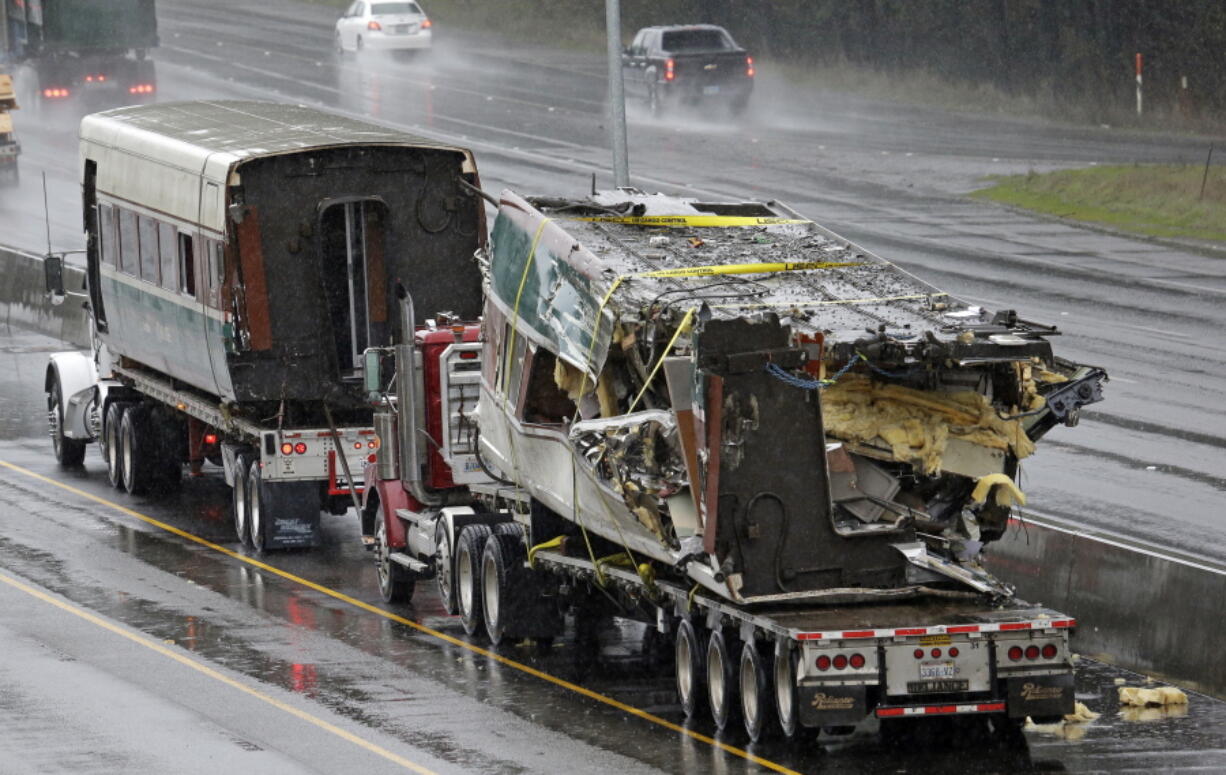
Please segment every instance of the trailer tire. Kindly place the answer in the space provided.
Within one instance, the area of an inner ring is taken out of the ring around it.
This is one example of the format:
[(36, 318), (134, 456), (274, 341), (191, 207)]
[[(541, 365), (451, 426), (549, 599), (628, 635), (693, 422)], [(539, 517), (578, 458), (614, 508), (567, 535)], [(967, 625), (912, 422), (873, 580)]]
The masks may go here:
[(76, 467), (83, 463), (86, 447), (85, 442), (64, 436), (64, 417), (63, 394), (58, 374), (51, 368), (50, 383), (47, 393), (49, 430), (56, 460), (63, 467)]
[(124, 485), (123, 462), (121, 447), (121, 427), (127, 404), (114, 401), (107, 406), (102, 434), (103, 441), (102, 448), (109, 484), (116, 489), (122, 489)]
[(411, 571), (391, 560), (391, 550), (388, 540), (386, 519), (380, 516), (377, 521), (375, 536), (375, 559), (378, 580), (381, 596), (385, 603), (402, 603), (411, 601), (417, 579)]
[(799, 712), (796, 682), (798, 654), (789, 641), (781, 640), (776, 643), (773, 664), (773, 680), (775, 709), (780, 731), (784, 737), (790, 739), (796, 736), (799, 726)]
[(257, 461), (253, 461), (248, 470), (246, 485), (250, 546), (255, 551), (262, 554), (265, 550), (267, 543), (267, 521), (266, 516), (263, 512), (263, 496), (261, 470), (261, 464)]
[(234, 462), (232, 496), (232, 513), (236, 535), (241, 545), (251, 547), (251, 535), (249, 513), (249, 495), (247, 479), (251, 465), (252, 457), (250, 452), (244, 451), (236, 454)]
[(682, 618), (678, 626), (675, 644), (675, 668), (677, 691), (680, 703), (687, 719), (695, 719), (706, 705), (704, 696), (706, 688), (706, 645), (697, 628), (688, 619)]
[(750, 740), (757, 743), (772, 731), (771, 720), (774, 699), (770, 665), (771, 657), (763, 654), (758, 641), (754, 640), (744, 644), (741, 651), (739, 675), (740, 705), (745, 728)]
[(722, 629), (716, 629), (711, 632), (708, 644), (706, 660), (707, 689), (712, 718), (720, 732), (724, 732), (728, 725), (738, 713), (739, 705), (737, 698), (737, 669), (739, 641), (732, 641)]
[(526, 555), (521, 534), (510, 531), (500, 531), (491, 534), (485, 544), (482, 559), (482, 606), (486, 631), (492, 644), (498, 646), (504, 642), (516, 640), (524, 634), (520, 631), (524, 621), (524, 608), (521, 596), (525, 594), (528, 580), (523, 565)]
[(483, 604), (481, 598), (481, 560), (486, 542), (492, 533), (487, 525), (473, 524), (463, 528), (456, 541), (455, 584), (457, 601), (459, 612), (465, 631), (469, 636), (473, 636), (483, 629)]
[(458, 614), (458, 607), (455, 586), (455, 560), (451, 538), (444, 518), (439, 518), (436, 523), (435, 536), (435, 576), (439, 596), (446, 612), (450, 615)]
[(131, 495), (140, 495), (148, 492), (156, 477), (156, 469), (159, 464), (156, 453), (148, 407), (142, 404), (136, 404), (126, 408), (120, 426), (120, 440), (124, 489)]

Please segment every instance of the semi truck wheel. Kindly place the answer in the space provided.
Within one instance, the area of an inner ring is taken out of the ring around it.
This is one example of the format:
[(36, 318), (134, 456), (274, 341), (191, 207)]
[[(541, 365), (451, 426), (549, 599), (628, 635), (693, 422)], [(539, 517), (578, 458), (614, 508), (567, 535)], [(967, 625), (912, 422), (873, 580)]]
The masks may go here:
[(126, 411), (127, 405), (123, 403), (115, 402), (108, 405), (105, 415), (102, 449), (107, 470), (108, 480), (112, 487), (116, 489), (122, 489), (124, 480), (123, 471), (123, 459), (121, 447), (121, 429), (123, 417)]
[(522, 636), (523, 614), (523, 595), (528, 592), (523, 563), (526, 555), (521, 536), (515, 531), (499, 531), (490, 535), (485, 544), (482, 560), (482, 603), (486, 630), (492, 644), (496, 646), (505, 641), (513, 641)]
[(412, 572), (391, 559), (391, 549), (388, 538), (386, 520), (380, 516), (377, 520), (375, 539), (375, 559), (379, 586), (382, 599), (387, 603), (400, 603), (410, 601), (414, 590), (416, 579)]
[(253, 461), (248, 470), (246, 485), (248, 527), (251, 547), (258, 553), (264, 553), (267, 543), (267, 521), (262, 509), (263, 493), (261, 477), (261, 467), (258, 461)]
[(444, 518), (439, 518), (436, 523), (435, 538), (436, 553), (435, 560), (435, 576), (438, 589), (438, 593), (444, 608), (448, 614), (455, 615), (458, 611), (454, 582), (455, 570), (455, 565), (450, 536)]
[(770, 723), (774, 701), (771, 672), (768, 668), (770, 657), (764, 656), (757, 641), (753, 641), (743, 645), (740, 661), (740, 678), (739, 683), (742, 716), (747, 734), (754, 743), (759, 742), (771, 728)]
[(121, 448), (124, 489), (131, 495), (139, 495), (148, 492), (155, 476), (158, 463), (150, 425), (148, 408), (140, 404), (131, 405), (124, 413), (120, 426), (120, 444)]
[(64, 414), (62, 389), (57, 374), (52, 370), (49, 388), (47, 392), (49, 430), (56, 460), (61, 466), (68, 467), (79, 466), (84, 460), (86, 444), (82, 441), (68, 438), (64, 434)]
[(252, 455), (248, 452), (238, 452), (235, 457), (233, 476), (232, 499), (232, 512), (236, 535), (240, 543), (245, 546), (251, 546), (251, 538), (249, 514), (247, 480), (251, 465)]
[(677, 630), (675, 646), (676, 678), (677, 690), (681, 705), (687, 719), (694, 719), (706, 705), (705, 699), (706, 689), (706, 646), (698, 631), (688, 619), (682, 619)]
[(785, 738), (793, 738), (798, 730), (798, 703), (796, 681), (798, 653), (793, 647), (790, 641), (777, 641), (773, 665), (774, 702), (780, 731)]
[(456, 542), (455, 583), (459, 614), (466, 633), (471, 636), (482, 630), (483, 620), (483, 606), (481, 596), (481, 560), (486, 542), (491, 534), (490, 528), (485, 525), (474, 524), (466, 526), (460, 533)]
[(708, 696), (712, 717), (719, 731), (723, 732), (736, 714), (738, 707), (736, 692), (738, 684), (736, 670), (737, 661), (735, 651), (737, 647), (720, 628), (711, 632), (708, 644), (706, 659)]

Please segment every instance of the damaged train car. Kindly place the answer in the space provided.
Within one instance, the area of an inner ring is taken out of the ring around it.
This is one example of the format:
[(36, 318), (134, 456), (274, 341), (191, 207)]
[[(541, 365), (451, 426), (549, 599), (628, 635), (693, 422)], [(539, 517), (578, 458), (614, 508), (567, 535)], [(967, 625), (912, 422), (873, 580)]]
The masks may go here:
[(1007, 598), (1012, 591), (980, 566), (981, 548), (1003, 534), (1012, 506), (1026, 502), (1015, 475), (1040, 438), (1057, 424), (1075, 425), (1080, 407), (1099, 400), (1106, 373), (1054, 356), (1050, 339), (1060, 332), (1007, 311), (994, 313), (962, 302), (775, 202), (712, 203), (622, 189), (578, 201), (503, 195), (489, 250), (479, 253), (486, 277), (484, 386), (478, 410), (481, 462), (495, 475), (527, 489), (535, 500), (570, 524), (586, 557), (595, 541), (738, 604), (866, 601), (904, 598), (946, 588)]

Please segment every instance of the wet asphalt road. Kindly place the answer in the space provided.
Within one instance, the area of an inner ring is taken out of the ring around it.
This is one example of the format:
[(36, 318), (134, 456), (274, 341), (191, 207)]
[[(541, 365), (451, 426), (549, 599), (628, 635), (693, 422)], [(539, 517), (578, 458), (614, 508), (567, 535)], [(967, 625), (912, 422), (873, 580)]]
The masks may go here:
[[(4, 583), (0, 588), (0, 704), (0, 771), (192, 771), (210, 767), (267, 772), (402, 768), (316, 723), (320, 721), (437, 772), (754, 771), (746, 760), (346, 602), (5, 467), (0, 473), (0, 572), (97, 613), (309, 716), (309, 721)], [(1223, 259), (1040, 221), (959, 198), (986, 174), (1130, 161), (1190, 161), (1203, 155), (1203, 140), (1066, 127), (890, 106), (778, 85), (765, 72), (746, 124), (689, 115), (657, 123), (636, 116), (631, 128), (631, 173), (641, 188), (777, 198), (968, 300), (1062, 326), (1061, 355), (1105, 366), (1112, 375), (1107, 402), (1084, 414), (1081, 427), (1054, 431), (1026, 467), (1025, 489), (1040, 512), (1215, 562), (1226, 561), (1226, 529), (1219, 516), (1226, 479), (1226, 439)], [(163, 98), (239, 97), (319, 103), (472, 145), (487, 188), (583, 194), (593, 170), (608, 185), (599, 57), (570, 53), (509, 50), (500, 44), (439, 34), (439, 50), (428, 60), (337, 59), (328, 49), (330, 10), (274, 0), (255, 9), (226, 0), (208, 6), (162, 1), (160, 83)], [(880, 750), (868, 737), (790, 752), (768, 744), (752, 752), (797, 771), (1148, 771), (1166, 766), (1213, 769), (1226, 760), (1223, 703), (1195, 696), (1187, 717), (1128, 720), (1113, 708), (1115, 671), (1087, 662), (1079, 674), (1081, 699), (1105, 715), (1074, 742), (1035, 731), (1024, 751), (941, 746), (918, 757)], [(41, 430), (41, 377), (48, 340), (0, 331), (0, 459), (117, 503), (233, 550), (225, 490), (215, 473), (156, 503), (117, 495), (106, 487), (93, 451), (83, 472), (57, 472)], [(41, 250), (45, 240), (39, 170), (47, 171), (52, 246), (64, 250), (79, 246), (73, 110), (16, 114), (24, 147), (22, 188), (0, 193), (0, 242)], [(606, 652), (594, 672), (580, 676), (565, 643), (543, 659), (526, 650), (509, 656), (680, 724), (668, 678), (652, 678), (636, 656), (637, 630), (608, 632)], [(369, 605), (378, 603), (372, 569), (349, 519), (327, 518), (327, 547), (313, 554), (272, 555), (269, 564)], [(463, 632), (425, 590), (399, 614), (455, 638)], [(62, 728), (85, 730), (64, 741)]]
[[(378, 601), (371, 557), (358, 546), (356, 519), (325, 517), (325, 547), (310, 553), (245, 554), (233, 539), (226, 487), (215, 467), (161, 498), (132, 498), (109, 488), (99, 456), (91, 450), (82, 469), (59, 471), (43, 434), (39, 389), (44, 358), (57, 344), (35, 335), (8, 332), (0, 352), (0, 504), (0, 772), (399, 772), (409, 765), (435, 772), (537, 773), (758, 772), (777, 767), (799, 772), (1146, 772), (1164, 768), (1213, 771), (1226, 761), (1226, 702), (1195, 695), (1184, 713), (1121, 714), (1114, 699), (1117, 678), (1137, 686), (1144, 679), (1083, 659), (1078, 672), (1078, 699), (1103, 716), (1090, 725), (1030, 730), (1022, 747), (994, 744), (976, 728), (922, 728), (903, 750), (883, 748), (868, 728), (847, 739), (816, 739), (790, 749), (774, 741), (746, 749), (744, 734), (730, 733), (718, 741), (737, 750), (717, 750), (709, 722), (693, 726), (694, 737), (663, 725), (685, 725), (669, 678), (641, 656), (641, 629), (625, 623), (601, 632), (602, 654), (593, 667), (578, 664), (569, 637), (541, 656), (528, 643), (500, 651), (505, 663), (465, 640), (458, 620), (442, 613), (431, 585), (422, 583), (413, 606), (386, 607)], [(623, 707), (578, 693), (577, 685)]]

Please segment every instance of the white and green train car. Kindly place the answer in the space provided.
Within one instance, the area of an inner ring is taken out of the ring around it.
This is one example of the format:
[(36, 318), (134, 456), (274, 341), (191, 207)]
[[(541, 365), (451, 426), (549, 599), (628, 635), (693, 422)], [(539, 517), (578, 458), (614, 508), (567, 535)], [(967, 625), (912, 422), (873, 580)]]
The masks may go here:
[(468, 186), (479, 184), (471, 152), (370, 123), (295, 105), (231, 101), (202, 101), (126, 107), (84, 117), (80, 131), (80, 166), (87, 245), (87, 292), (94, 341), (93, 354), (61, 353), (51, 357), (46, 380), (51, 435), (61, 463), (79, 464), (87, 442), (100, 441), (111, 483), (136, 493), (179, 480), (183, 466), (217, 461), (233, 486), (237, 536), (261, 548), (315, 543), (320, 509), (344, 512), (360, 488), (361, 469), (378, 444), (359, 373), (364, 351), (390, 345), (397, 335), (396, 298), (410, 288), (424, 317), (443, 310), (468, 318), (480, 312), (480, 273), (472, 255), (485, 241), (484, 207)]

